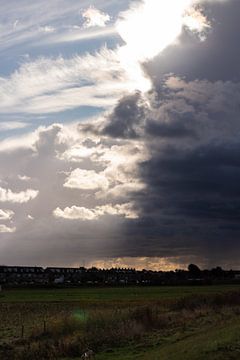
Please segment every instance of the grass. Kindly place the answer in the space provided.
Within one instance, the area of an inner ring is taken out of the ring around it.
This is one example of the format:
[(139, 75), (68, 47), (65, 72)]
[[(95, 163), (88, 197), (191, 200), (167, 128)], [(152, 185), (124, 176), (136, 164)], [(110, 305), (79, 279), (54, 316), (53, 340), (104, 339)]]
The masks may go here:
[[(134, 359), (145, 360), (154, 359), (167, 360), (227, 360), (240, 358), (240, 290), (239, 286), (204, 286), (200, 287), (141, 287), (119, 288), (99, 288), (24, 290), (10, 290), (2, 293), (0, 300), (0, 359), (5, 360), (45, 360), (62, 359), (66, 360), (79, 359), (82, 353), (88, 348), (93, 349), (96, 354), (96, 360), (130, 360)], [(21, 339), (21, 327), (24, 323), (24, 335)]]
[(218, 328), (214, 327), (198, 328), (188, 334), (186, 333), (179, 334), (160, 340), (162, 341), (161, 345), (153, 343), (147, 346), (147, 345), (126, 347), (120, 348), (110, 352), (101, 353), (96, 356), (96, 360), (134, 360), (132, 359), (141, 360), (224, 360), (238, 360), (240, 357), (240, 338), (239, 333), (240, 331), (239, 318), (234, 322), (231, 321), (223, 325)]
[(0, 294), (0, 302), (62, 302), (81, 302), (85, 305), (105, 304), (132, 303), (136, 303), (144, 301), (150, 301), (166, 299), (174, 299), (193, 294), (208, 294), (229, 291), (236, 289), (240, 289), (240, 285), (218, 285), (216, 286), (178, 286), (172, 287), (168, 286), (164, 287), (135, 287), (93, 288), (70, 288), (48, 289), (19, 289), (4, 291)]

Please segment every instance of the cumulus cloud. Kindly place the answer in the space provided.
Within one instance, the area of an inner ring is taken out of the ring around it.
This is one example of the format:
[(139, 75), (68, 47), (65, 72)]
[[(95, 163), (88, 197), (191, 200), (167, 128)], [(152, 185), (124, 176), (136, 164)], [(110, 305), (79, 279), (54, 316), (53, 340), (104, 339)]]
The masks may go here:
[(3, 224), (0, 224), (0, 233), (13, 233), (17, 230), (15, 229), (17, 228), (13, 227), (12, 228), (7, 226)]
[(86, 159), (90, 158), (95, 155), (99, 152), (101, 153), (101, 149), (97, 149), (96, 146), (90, 147), (85, 146), (81, 144), (75, 144), (67, 149), (63, 154), (59, 154), (60, 158), (66, 160), (66, 161), (77, 162), (83, 162), (85, 158)]
[(117, 204), (115, 205), (109, 204), (95, 207), (97, 208), (90, 209), (83, 207), (72, 206), (71, 208), (67, 207), (64, 209), (56, 208), (54, 211), (54, 216), (60, 218), (71, 220), (96, 220), (105, 215), (123, 216), (128, 219), (134, 219), (138, 218), (138, 214), (134, 209), (133, 203), (126, 203), (124, 204)]
[(104, 173), (98, 173), (93, 170), (86, 170), (78, 168), (71, 172), (71, 173), (67, 178), (64, 184), (65, 187), (78, 189), (87, 190), (107, 189), (109, 185), (107, 178), (104, 175)]
[(83, 27), (85, 28), (98, 27), (105, 27), (106, 25), (110, 20), (110, 16), (107, 14), (99, 10), (93, 6), (90, 6), (90, 7), (86, 9), (82, 12), (82, 16), (84, 19)]
[(104, 133), (109, 120), (105, 121), (104, 118), (100, 124), (98, 120), (86, 126), (86, 124), (79, 125), (78, 129), (81, 135), (78, 139), (67, 140), (68, 144), (67, 149), (62, 153), (58, 153), (58, 156), (61, 160), (73, 163), (81, 163), (81, 169), (72, 170), (65, 181), (65, 187), (70, 187), (73, 189), (89, 189), (94, 190), (94, 193), (97, 198), (123, 198), (127, 199), (130, 193), (134, 193), (141, 192), (145, 188), (144, 184), (139, 180), (138, 167), (140, 163), (148, 159), (148, 151), (143, 141), (134, 140), (133, 142), (125, 139), (117, 139), (113, 141), (111, 137)]
[(30, 132), (23, 135), (17, 136), (7, 137), (0, 141), (0, 153), (9, 153), (14, 152), (19, 149), (30, 149), (34, 152), (34, 147), (33, 145), (37, 138), (37, 132)]
[(18, 175), (18, 179), (24, 181), (29, 181), (32, 179), (28, 176), (24, 175)]
[(25, 203), (36, 198), (39, 192), (36, 190), (30, 189), (26, 189), (28, 190), (18, 192), (14, 192), (10, 189), (7, 189), (0, 187), (0, 202), (6, 202), (17, 203), (21, 203), (19, 204)]
[(10, 210), (6, 210), (0, 209), (0, 220), (10, 220), (12, 219), (14, 215), (14, 211)]
[(132, 178), (129, 182), (126, 182), (118, 184), (114, 186), (104, 193), (103, 191), (96, 194), (99, 198), (109, 197), (116, 198), (125, 198), (129, 196), (130, 194), (132, 195), (135, 193), (140, 193), (147, 189), (145, 183), (140, 181), (140, 180)]
[(97, 218), (98, 217), (95, 213), (94, 210), (88, 209), (84, 207), (81, 207), (73, 206), (70, 208), (68, 207), (62, 210), (59, 207), (55, 209), (53, 213), (55, 217), (60, 218), (68, 219), (69, 220), (79, 220), (77, 219), (84, 220), (93, 220)]

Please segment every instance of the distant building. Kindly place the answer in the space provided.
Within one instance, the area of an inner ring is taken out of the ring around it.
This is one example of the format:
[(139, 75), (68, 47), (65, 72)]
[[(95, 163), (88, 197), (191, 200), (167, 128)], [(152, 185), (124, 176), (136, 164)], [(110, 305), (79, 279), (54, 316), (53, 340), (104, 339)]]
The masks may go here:
[(54, 279), (54, 284), (63, 284), (64, 282), (64, 278), (65, 280), (64, 275), (63, 275), (59, 277)]

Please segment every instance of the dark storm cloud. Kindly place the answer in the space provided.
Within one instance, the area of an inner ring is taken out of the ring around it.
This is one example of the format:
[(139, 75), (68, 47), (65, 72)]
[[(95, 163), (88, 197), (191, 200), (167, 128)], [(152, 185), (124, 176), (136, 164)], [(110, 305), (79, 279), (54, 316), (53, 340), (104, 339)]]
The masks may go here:
[(215, 146), (214, 143), (192, 149), (183, 150), (170, 148), (163, 149), (159, 154), (156, 153), (153, 158), (142, 166), (144, 179), (145, 177), (151, 190), (161, 203), (164, 201), (165, 206), (165, 210), (174, 208), (174, 212), (192, 217), (203, 218), (206, 220), (213, 219), (238, 220), (240, 217), (240, 164), (239, 156), (240, 150), (240, 144), (228, 145), (223, 144)]
[(190, 137), (194, 137), (195, 133), (193, 129), (188, 129), (184, 122), (175, 121), (174, 123), (170, 124), (164, 123), (160, 123), (156, 121), (152, 120), (148, 120), (146, 126), (146, 133), (152, 136), (160, 137), (165, 138), (173, 138)]
[[(238, 83), (218, 81), (192, 81), (188, 82), (173, 76), (165, 79), (158, 91), (150, 96), (151, 105), (137, 111), (139, 97), (131, 98), (131, 107), (127, 107), (130, 98), (121, 99), (121, 109), (126, 107), (128, 111), (124, 113), (124, 124), (130, 118), (129, 126), (135, 125), (135, 132), (146, 145), (151, 158), (140, 163), (140, 176), (147, 187), (144, 193), (136, 195), (134, 199), (143, 214), (139, 219), (125, 225), (125, 235), (126, 241), (122, 256), (129, 254), (133, 256), (169, 256), (184, 255), (200, 256), (210, 263), (217, 261), (226, 264), (237, 259), (240, 248), (237, 241), (240, 235), (238, 223), (240, 218), (240, 126), (239, 103), (240, 89)], [(111, 119), (112, 130), (109, 136), (118, 137), (119, 133), (118, 129), (123, 126), (122, 119), (113, 112)], [(134, 123), (134, 114), (141, 112), (142, 117)], [(127, 131), (124, 136), (131, 138), (131, 134)]]
[(143, 120), (145, 117), (145, 107), (140, 93), (137, 92), (136, 94), (127, 96), (121, 99), (108, 119), (107, 123), (104, 127), (102, 133), (116, 138), (126, 138), (131, 139), (138, 138), (140, 134), (141, 127), (143, 126)]

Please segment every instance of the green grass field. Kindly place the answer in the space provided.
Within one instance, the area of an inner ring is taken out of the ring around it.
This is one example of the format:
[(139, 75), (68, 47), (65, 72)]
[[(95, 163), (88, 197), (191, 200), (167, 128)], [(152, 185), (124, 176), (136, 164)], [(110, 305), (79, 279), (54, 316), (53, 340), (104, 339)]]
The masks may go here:
[(182, 287), (132, 287), (110, 288), (38, 289), (20, 289), (3, 291), (0, 295), (0, 360), (21, 360), (80, 359), (82, 353), (87, 347), (94, 350), (96, 360), (131, 360), (136, 359), (143, 360), (156, 359), (163, 360), (217, 360), (240, 359), (240, 286), (210, 286)]
[(219, 285), (217, 286), (200, 286), (150, 287), (127, 287), (105, 288), (70, 288), (48, 289), (20, 289), (3, 291), (0, 295), (0, 303), (5, 302), (81, 302), (85, 305), (92, 304), (96, 305), (103, 304), (113, 305), (116, 303), (125, 303), (130, 304), (133, 302), (141, 303), (147, 301), (159, 301), (167, 299), (175, 299), (184, 296), (195, 294), (208, 294), (229, 291), (240, 290), (240, 285)]

